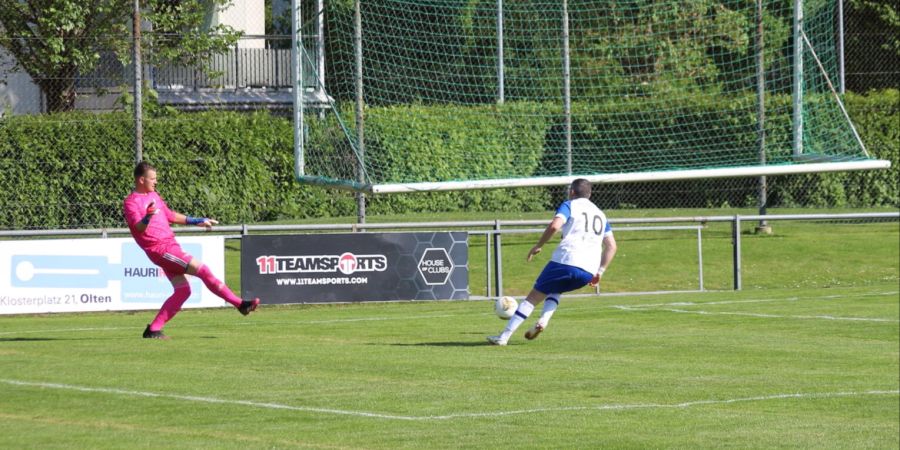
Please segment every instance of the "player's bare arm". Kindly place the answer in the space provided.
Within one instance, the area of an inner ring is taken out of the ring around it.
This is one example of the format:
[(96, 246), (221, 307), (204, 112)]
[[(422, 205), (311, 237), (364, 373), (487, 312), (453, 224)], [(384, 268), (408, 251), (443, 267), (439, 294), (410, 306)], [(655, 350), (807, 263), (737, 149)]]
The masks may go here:
[(597, 285), (616, 254), (617, 246), (614, 236), (610, 234), (604, 237), (603, 242), (603, 251), (599, 268), (589, 283), (592, 287)]
[(536, 244), (529, 252), (527, 256), (527, 261), (531, 261), (535, 255), (541, 252), (542, 248), (555, 234), (561, 230), (565, 222), (561, 217), (555, 217), (546, 228)]

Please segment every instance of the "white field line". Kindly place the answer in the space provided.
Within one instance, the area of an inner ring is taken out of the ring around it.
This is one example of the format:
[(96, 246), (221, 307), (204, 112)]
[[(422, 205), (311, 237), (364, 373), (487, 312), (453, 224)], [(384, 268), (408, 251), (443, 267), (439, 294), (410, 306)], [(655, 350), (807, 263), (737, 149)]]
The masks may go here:
[(14, 386), (64, 390), (125, 396), (133, 396), (177, 400), (191, 402), (231, 405), (270, 409), (393, 420), (414, 421), (438, 421), (442, 420), (507, 416), (551, 412), (592, 411), (615, 411), (645, 409), (685, 409), (690, 407), (788, 399), (814, 399), (869, 396), (898, 395), (900, 390), (875, 390), (851, 392), (793, 393), (715, 400), (699, 400), (668, 404), (658, 403), (636, 404), (618, 404), (546, 407), (504, 411), (457, 413), (442, 415), (403, 415), (339, 409), (288, 405), (276, 403), (224, 399), (213, 397), (195, 396), (139, 391), (111, 388), (98, 388), (55, 383), (32, 382), (6, 379), (0, 379), (0, 383)]
[(805, 297), (767, 298), (756, 299), (734, 300), (706, 302), (677, 302), (629, 305), (613, 305), (614, 309), (622, 306), (626, 306), (632, 308), (651, 308), (665, 306), (694, 306), (715, 305), (732, 304), (755, 303), (778, 302), (793, 302), (803, 300), (836, 300), (855, 297), (879, 297), (900, 294), (900, 291), (887, 291), (889, 292), (859, 294), (833, 295)]
[(900, 319), (867, 318), (859, 317), (848, 317), (824, 315), (784, 315), (757, 313), (727, 312), (715, 312), (700, 310), (687, 310), (671, 308), (635, 308), (619, 305), (615, 308), (626, 311), (663, 311), (686, 314), (707, 315), (748, 316), (747, 317), (767, 318), (790, 319), (813, 320), (853, 321), (870, 322), (900, 323)]
[(900, 293), (900, 291), (890, 291), (892, 292), (843, 295), (836, 295), (809, 297), (791, 297), (779, 299), (755, 299), (706, 302), (680, 302), (628, 305), (612, 305), (611, 307), (620, 310), (633, 312), (638, 311), (665, 311), (684, 314), (741, 316), (764, 318), (815, 320), (852, 321), (895, 323), (900, 322), (900, 318), (896, 319), (849, 317), (826, 315), (785, 315), (760, 313), (694, 310), (679, 309), (670, 307), (680, 307), (738, 304), (773, 302), (792, 302), (802, 300), (828, 300), (841, 299), (849, 297), (862, 297), (896, 295)]
[[(642, 308), (657, 308), (665, 306), (694, 306), (751, 303), (776, 302), (789, 302), (801, 300), (830, 300), (854, 297), (863, 297), (897, 295), (900, 291), (890, 291), (892, 292), (804, 297), (770, 298), (727, 301), (703, 302), (681, 302), (623, 305), (610, 305), (606, 304), (565, 308), (568, 311), (579, 311), (611, 308), (624, 311), (638, 311)], [(240, 326), (251, 325), (287, 325), (291, 324), (304, 325), (377, 321), (410, 320), (472, 316), (470, 312), (464, 313), (415, 315), (407, 316), (375, 317), (282, 322), (267, 322), (263, 324), (252, 322), (240, 322), (228, 325)], [(87, 327), (85, 328), (67, 328), (6, 331), (0, 332), (0, 336), (24, 334), (70, 332), (134, 330), (138, 327)], [(178, 325), (182, 328), (205, 327), (209, 325), (188, 325)], [(874, 319), (873, 320), (890, 322), (894, 319)], [(780, 316), (768, 315), (763, 317), (780, 317), (787, 318), (791, 316)], [(818, 317), (809, 316), (796, 318), (825, 318), (825, 316)], [(845, 320), (861, 320), (858, 318), (849, 318)], [(484, 313), (485, 316), (492, 313)]]

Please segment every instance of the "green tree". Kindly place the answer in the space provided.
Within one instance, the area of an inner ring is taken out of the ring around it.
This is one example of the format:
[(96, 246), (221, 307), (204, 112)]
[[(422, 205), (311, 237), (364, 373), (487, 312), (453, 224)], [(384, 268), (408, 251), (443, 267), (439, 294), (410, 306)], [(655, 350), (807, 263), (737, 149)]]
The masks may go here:
[(846, 69), (848, 75), (847, 88), (857, 92), (865, 92), (870, 89), (891, 88), (898, 88), (900, 61), (900, 3), (895, 1), (875, 0), (849, 0), (846, 7), (845, 22), (847, 56)]
[[(48, 112), (68, 111), (74, 108), (76, 95), (75, 84), (77, 75), (88, 73), (98, 66), (102, 52), (113, 51), (122, 62), (129, 62), (132, 37), (132, 0), (0, 0), (0, 45), (7, 50), (17, 68), (29, 74), (46, 98)], [(204, 67), (210, 56), (224, 51), (236, 42), (241, 34), (230, 27), (221, 25), (210, 26), (211, 12), (216, 8), (226, 7), (231, 0), (142, 0), (142, 18), (150, 27), (141, 40), (147, 63), (154, 64), (170, 62)]]

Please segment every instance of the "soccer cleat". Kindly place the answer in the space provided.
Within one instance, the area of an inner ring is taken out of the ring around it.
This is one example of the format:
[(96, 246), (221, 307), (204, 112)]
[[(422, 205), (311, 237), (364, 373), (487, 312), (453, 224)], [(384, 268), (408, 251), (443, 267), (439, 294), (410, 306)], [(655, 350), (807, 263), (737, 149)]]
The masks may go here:
[(500, 335), (495, 335), (497, 336), (489, 336), (487, 337), (487, 341), (492, 345), (502, 346), (506, 346), (507, 344), (507, 340), (502, 339)]
[(142, 337), (148, 339), (153, 339), (168, 340), (171, 339), (160, 330), (156, 331), (150, 331), (150, 325), (147, 325), (143, 333)]
[(539, 334), (544, 330), (545, 326), (539, 322), (538, 322), (525, 333), (524, 337), (529, 340), (532, 340), (538, 337)]
[(241, 305), (237, 308), (242, 315), (249, 315), (251, 311), (255, 311), (260, 303), (260, 299), (256, 298), (251, 301), (242, 301)]

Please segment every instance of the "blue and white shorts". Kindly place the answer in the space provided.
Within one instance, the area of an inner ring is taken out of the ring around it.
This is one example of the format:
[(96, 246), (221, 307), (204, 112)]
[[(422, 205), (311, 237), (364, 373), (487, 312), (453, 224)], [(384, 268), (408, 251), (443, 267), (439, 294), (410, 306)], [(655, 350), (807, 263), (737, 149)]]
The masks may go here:
[(589, 283), (593, 277), (592, 274), (580, 268), (551, 261), (544, 268), (534, 284), (534, 289), (545, 294), (555, 294), (567, 292), (579, 289), (583, 287)]

